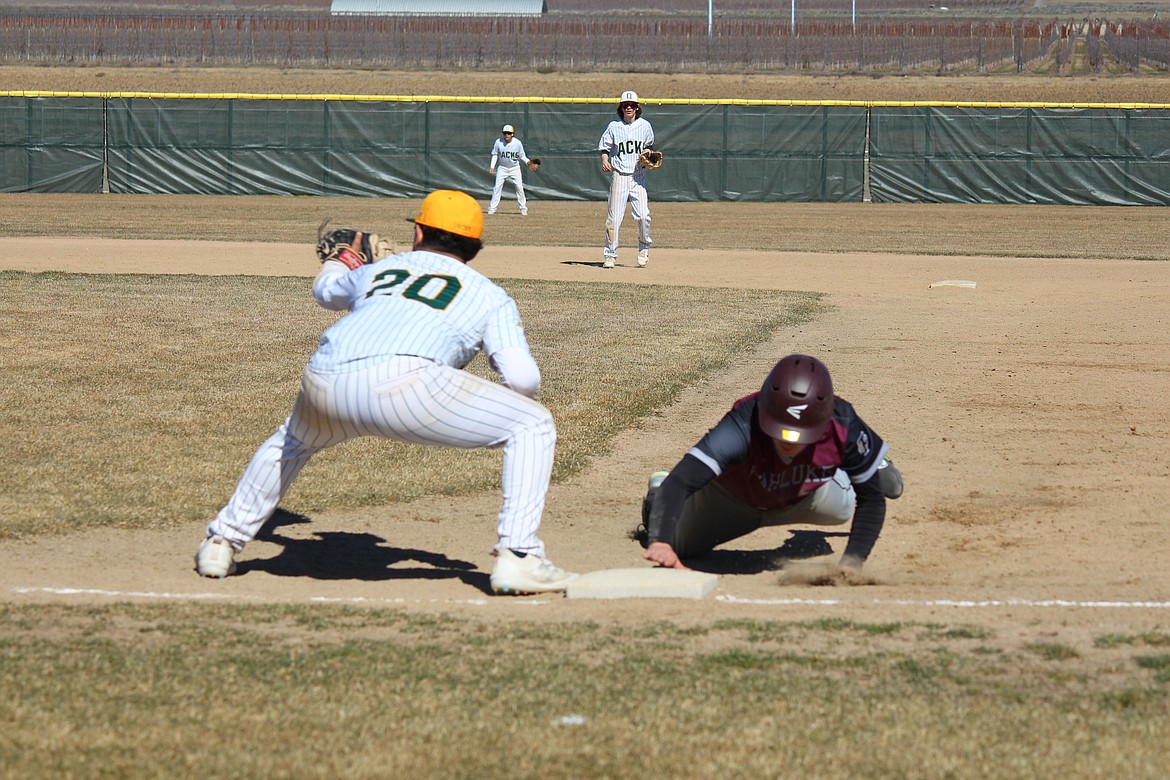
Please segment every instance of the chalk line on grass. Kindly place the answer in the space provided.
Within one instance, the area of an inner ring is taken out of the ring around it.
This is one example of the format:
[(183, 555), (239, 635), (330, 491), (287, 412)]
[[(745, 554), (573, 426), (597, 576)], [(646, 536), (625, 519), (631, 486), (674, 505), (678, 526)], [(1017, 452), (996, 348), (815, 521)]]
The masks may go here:
[(1015, 598), (999, 600), (966, 600), (944, 599), (911, 600), (891, 599), (875, 599), (864, 602), (853, 602), (840, 599), (808, 599), (794, 598), (772, 599), (749, 599), (726, 595), (716, 595), (715, 600), (730, 604), (775, 605), (780, 606), (793, 605), (833, 606), (861, 603), (891, 606), (931, 606), (969, 608), (1024, 607), (1051, 608), (1055, 607), (1076, 608), (1144, 608), (1163, 609), (1170, 608), (1170, 602), (1150, 601), (1080, 601), (1056, 599), (1036, 600)]
[[(844, 606), (865, 604), (887, 606), (975, 608), (1025, 607), (1030, 608), (1155, 609), (1170, 609), (1170, 601), (1084, 601), (1061, 599), (1047, 599), (1037, 600), (1018, 598), (974, 600), (952, 599), (874, 599), (870, 600), (816, 599), (788, 597), (771, 599), (749, 598), (721, 594), (714, 597), (717, 602), (734, 605), (791, 606)], [(86, 595), (116, 598), (145, 598), (165, 600), (241, 600), (260, 601), (259, 597), (245, 594), (181, 593), (138, 591), (121, 591), (104, 589), (23, 586), (13, 588), (12, 592), (17, 594)], [(308, 596), (308, 602), (325, 604), (336, 603), (403, 605), (428, 603), (485, 606), (494, 603), (520, 604), (538, 606), (554, 603), (551, 599), (519, 599), (515, 598), (423, 599)]]

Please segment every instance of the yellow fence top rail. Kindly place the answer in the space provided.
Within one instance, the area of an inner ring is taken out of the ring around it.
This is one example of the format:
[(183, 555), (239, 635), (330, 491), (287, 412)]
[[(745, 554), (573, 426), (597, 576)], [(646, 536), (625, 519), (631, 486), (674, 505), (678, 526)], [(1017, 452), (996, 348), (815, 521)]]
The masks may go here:
[[(54, 91), (35, 91), (0, 91), (0, 97), (124, 99), (217, 99), (307, 101), (497, 103), (613, 104), (612, 98), (560, 98), (535, 96), (523, 97), (444, 96), (438, 95), (378, 95), (310, 94), (141, 92), (105, 91), (100, 92)], [(1020, 108), (1065, 109), (1170, 109), (1170, 103), (1106, 102), (991, 102), (965, 101), (799, 100), (684, 99), (643, 100), (646, 105), (732, 105), (741, 106), (906, 107)]]

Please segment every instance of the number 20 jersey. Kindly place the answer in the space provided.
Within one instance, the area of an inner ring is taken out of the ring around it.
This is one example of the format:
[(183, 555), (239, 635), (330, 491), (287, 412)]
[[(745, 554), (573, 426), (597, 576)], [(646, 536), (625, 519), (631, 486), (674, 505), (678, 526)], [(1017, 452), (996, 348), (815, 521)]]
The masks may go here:
[(351, 311), (322, 334), (319, 347), (310, 360), (309, 369), (321, 373), (349, 370), (365, 363), (399, 355), (421, 356), (459, 369), (466, 366), (482, 348), (489, 356), (505, 348), (528, 348), (518, 309), (507, 292), (483, 275), (453, 257), (428, 251), (409, 251), (348, 271), (342, 268), (324, 270), (314, 283), (313, 295), (324, 308)]

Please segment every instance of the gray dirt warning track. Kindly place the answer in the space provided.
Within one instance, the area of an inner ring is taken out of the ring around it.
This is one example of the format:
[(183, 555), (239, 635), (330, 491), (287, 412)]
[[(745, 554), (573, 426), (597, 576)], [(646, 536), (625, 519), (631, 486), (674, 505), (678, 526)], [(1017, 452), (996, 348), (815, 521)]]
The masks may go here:
[[(0, 593), (8, 601), (213, 600), (346, 603), (492, 615), (501, 619), (580, 620), (840, 617), (863, 620), (920, 620), (979, 623), (1026, 638), (1059, 628), (1072, 645), (1108, 629), (1141, 630), (1170, 623), (1170, 573), (1161, 562), (1170, 481), (1165, 444), (1168, 432), (1170, 264), (1158, 262), (659, 250), (646, 270), (622, 267), (603, 273), (592, 250), (495, 246), (486, 248), (475, 267), (493, 277), (725, 286), (750, 278), (753, 286), (825, 292), (832, 309), (816, 321), (776, 336), (737, 368), (690, 389), (674, 406), (617, 438), (612, 450), (575, 479), (551, 489), (542, 534), (555, 561), (578, 571), (640, 566), (640, 549), (625, 536), (635, 522), (647, 473), (670, 465), (740, 396), (753, 390), (776, 357), (795, 350), (820, 355), (832, 368), (837, 388), (891, 444), (893, 456), (906, 475), (906, 495), (890, 505), (888, 523), (867, 570), (876, 583), (846, 588), (783, 584), (749, 552), (779, 548), (791, 534), (776, 528), (732, 544), (708, 566), (722, 573), (717, 591), (702, 601), (568, 601), (559, 597), (493, 598), (485, 592), (498, 495), (428, 499), (401, 506), (327, 513), (276, 528), (277, 541), (257, 541), (244, 553), (245, 574), (220, 582), (201, 580), (190, 569), (202, 525), (162, 531), (95, 530), (63, 537), (0, 543)], [(212, 274), (234, 273), (243, 252), (252, 272), (310, 277), (317, 265), (305, 246), (96, 240), (1, 239), (0, 269), (141, 273), (173, 268)], [(327, 568), (292, 570), (275, 564), (287, 546), (336, 531), (370, 535), (375, 562), (358, 576), (333, 577)], [(955, 279), (975, 281), (975, 288), (929, 285)]]

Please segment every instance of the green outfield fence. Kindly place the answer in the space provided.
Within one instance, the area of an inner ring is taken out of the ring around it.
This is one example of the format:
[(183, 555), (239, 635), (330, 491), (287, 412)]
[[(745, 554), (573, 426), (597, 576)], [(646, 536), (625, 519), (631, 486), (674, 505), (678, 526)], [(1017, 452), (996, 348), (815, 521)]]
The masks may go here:
[[(553, 200), (605, 200), (609, 182), (600, 170), (595, 145), (613, 113), (613, 100), (589, 99), (310, 95), (0, 92), (0, 192), (96, 192), (153, 194), (252, 194), (420, 197), (435, 188), (458, 188), (486, 199), (493, 183), (487, 172), (491, 146), (504, 122), (513, 124), (529, 155), (543, 158), (542, 170), (525, 176), (530, 198)], [(666, 100), (642, 104), (667, 163), (652, 175), (651, 198), (656, 201), (913, 202), (1170, 205), (1170, 105), (836, 101)]]

